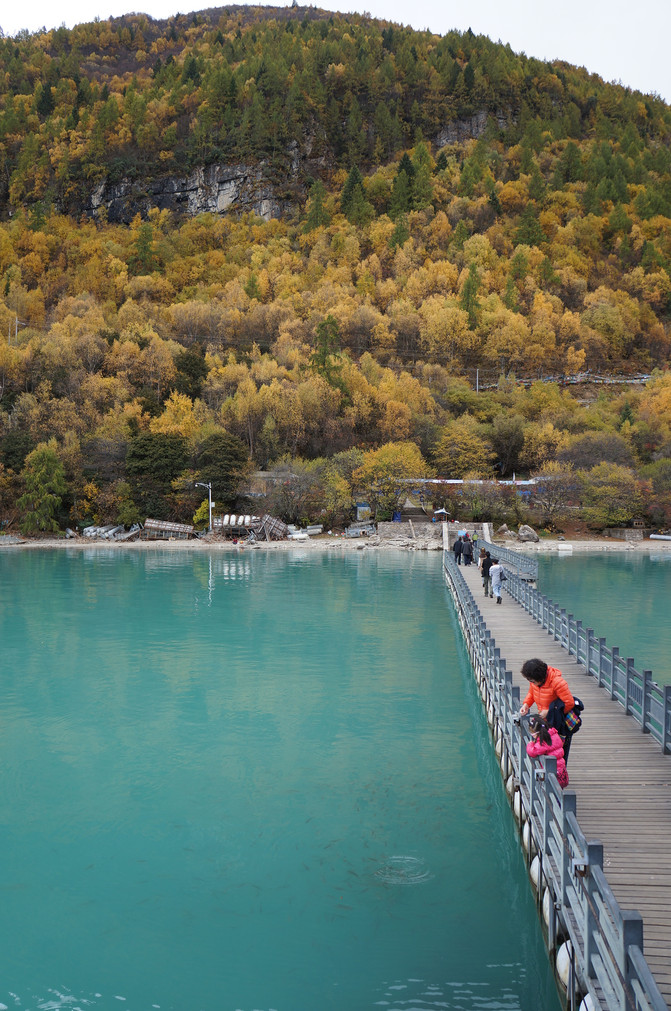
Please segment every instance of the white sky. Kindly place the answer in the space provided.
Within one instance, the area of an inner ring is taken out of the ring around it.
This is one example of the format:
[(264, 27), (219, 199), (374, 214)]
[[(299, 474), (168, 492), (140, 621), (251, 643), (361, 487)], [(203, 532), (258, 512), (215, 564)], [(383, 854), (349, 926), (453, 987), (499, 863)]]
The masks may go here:
[[(472, 4), (454, 0), (371, 0), (358, 4), (353, 0), (334, 0), (315, 5), (346, 13), (353, 10), (442, 34), (452, 29), (463, 31), (470, 27), (474, 32), (511, 45), (512, 49), (540, 59), (562, 59), (598, 74), (608, 81), (617, 81), (646, 93), (655, 93), (671, 103), (671, 0), (477, 0)], [(31, 31), (90, 21), (97, 16), (102, 20), (135, 10), (160, 18), (226, 4), (219, 0), (58, 0), (26, 0), (22, 3), (4, 0), (0, 14), (0, 25), (6, 36), (25, 28)], [(283, 1), (272, 6), (288, 6)]]

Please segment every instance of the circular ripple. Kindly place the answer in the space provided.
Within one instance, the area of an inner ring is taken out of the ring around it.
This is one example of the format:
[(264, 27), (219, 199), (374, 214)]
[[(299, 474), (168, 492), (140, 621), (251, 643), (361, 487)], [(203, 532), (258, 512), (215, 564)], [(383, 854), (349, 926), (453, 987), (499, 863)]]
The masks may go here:
[(428, 870), (424, 861), (411, 856), (400, 855), (393, 856), (375, 872), (375, 876), (386, 884), (408, 886), (421, 884), (433, 879), (434, 875)]

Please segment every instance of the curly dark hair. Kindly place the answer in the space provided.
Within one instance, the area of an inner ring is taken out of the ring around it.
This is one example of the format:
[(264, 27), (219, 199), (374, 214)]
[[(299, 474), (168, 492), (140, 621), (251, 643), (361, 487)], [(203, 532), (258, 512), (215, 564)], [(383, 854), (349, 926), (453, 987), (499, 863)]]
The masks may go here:
[(521, 674), (526, 680), (531, 681), (539, 685), (543, 684), (547, 676), (548, 667), (546, 663), (538, 658), (534, 658), (526, 661), (521, 668)]

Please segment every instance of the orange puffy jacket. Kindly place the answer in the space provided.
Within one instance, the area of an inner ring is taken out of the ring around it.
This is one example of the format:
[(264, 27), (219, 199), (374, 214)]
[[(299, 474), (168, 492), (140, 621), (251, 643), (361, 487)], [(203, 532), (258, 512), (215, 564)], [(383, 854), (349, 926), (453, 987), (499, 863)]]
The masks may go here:
[(558, 699), (563, 700), (566, 714), (574, 707), (575, 701), (559, 669), (548, 666), (546, 679), (541, 686), (533, 682), (529, 682), (529, 691), (522, 703), (530, 707), (535, 703), (539, 711), (546, 711), (553, 700)]

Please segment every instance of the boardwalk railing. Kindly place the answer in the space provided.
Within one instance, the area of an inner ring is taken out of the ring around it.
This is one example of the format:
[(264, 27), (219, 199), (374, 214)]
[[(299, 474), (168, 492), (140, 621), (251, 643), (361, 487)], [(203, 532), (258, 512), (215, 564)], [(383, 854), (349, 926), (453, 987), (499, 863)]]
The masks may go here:
[(556, 777), (556, 759), (544, 759), (536, 763), (526, 755), (526, 744), (529, 739), (526, 720), (519, 721), (520, 693), (483, 619), (451, 551), (443, 551), (444, 572), (455, 602), (457, 613), (494, 738), (501, 768), (529, 859), (534, 858), (530, 870), (543, 911), (549, 947), (553, 952), (563, 938), (567, 939), (561, 947), (569, 968), (565, 980), (572, 1009), (584, 994), (589, 993), (594, 1011), (669, 1011), (643, 955), (643, 923), (639, 913), (621, 911), (603, 872), (603, 847), (599, 842), (587, 840), (578, 823), (576, 793), (561, 789)]
[(610, 692), (611, 699), (618, 701), (641, 726), (642, 732), (651, 734), (661, 745), (664, 753), (671, 753), (671, 686), (661, 686), (654, 681), (651, 670), (638, 671), (634, 665), (634, 659), (622, 657), (617, 647), (608, 647), (604, 638), (598, 638), (592, 629), (583, 627), (583, 623), (530, 585), (505, 562), (507, 578), (506, 587), (511, 596), (557, 641), (596, 679), (599, 685)]
[(483, 547), (490, 552), (491, 557), (497, 558), (505, 567), (507, 571), (513, 572), (524, 580), (537, 580), (539, 567), (537, 559), (526, 557), (517, 552), (503, 546), (498, 546), (486, 541), (479, 541), (478, 546)]

